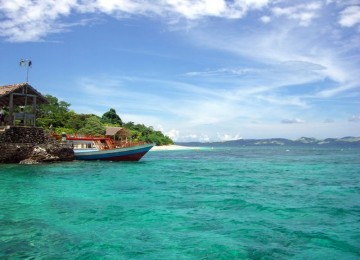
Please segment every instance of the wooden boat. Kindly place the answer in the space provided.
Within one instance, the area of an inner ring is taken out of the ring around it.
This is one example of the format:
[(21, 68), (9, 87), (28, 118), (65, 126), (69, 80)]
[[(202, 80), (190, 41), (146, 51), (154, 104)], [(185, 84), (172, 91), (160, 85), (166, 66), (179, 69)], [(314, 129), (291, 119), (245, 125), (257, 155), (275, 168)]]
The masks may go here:
[(66, 142), (73, 147), (75, 155), (75, 160), (95, 160), (118, 161), (138, 161), (156, 144), (149, 144), (137, 142), (116, 142), (111, 138), (107, 137), (75, 136), (66, 136)]

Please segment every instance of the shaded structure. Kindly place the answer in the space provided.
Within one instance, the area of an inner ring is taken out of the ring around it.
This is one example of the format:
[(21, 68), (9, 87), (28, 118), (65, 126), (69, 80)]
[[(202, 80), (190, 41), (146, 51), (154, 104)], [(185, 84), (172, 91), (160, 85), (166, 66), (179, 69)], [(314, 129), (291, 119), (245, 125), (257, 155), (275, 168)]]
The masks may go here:
[(108, 137), (113, 138), (114, 142), (116, 140), (123, 141), (127, 141), (127, 140), (130, 136), (130, 134), (128, 130), (124, 128), (120, 127), (106, 127), (106, 131), (105, 135)]
[(36, 118), (36, 109), (37, 105), (44, 104), (48, 103), (47, 99), (39, 92), (37, 90), (27, 83), (16, 84), (3, 86), (0, 86), (0, 107), (8, 107), (8, 114), (5, 118), (6, 124), (11, 125), (16, 125), (18, 121), (22, 125), (27, 126), (25, 125), (35, 126)]

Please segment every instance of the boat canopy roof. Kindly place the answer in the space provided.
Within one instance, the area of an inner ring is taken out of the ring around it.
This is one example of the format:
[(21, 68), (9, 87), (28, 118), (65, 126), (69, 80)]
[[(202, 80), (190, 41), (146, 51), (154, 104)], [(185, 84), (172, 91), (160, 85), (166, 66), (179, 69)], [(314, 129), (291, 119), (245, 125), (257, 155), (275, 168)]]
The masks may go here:
[(124, 128), (120, 127), (106, 127), (106, 134), (104, 135), (108, 136), (112, 136), (110, 137), (116, 136), (125, 137), (129, 137), (130, 135), (128, 130)]

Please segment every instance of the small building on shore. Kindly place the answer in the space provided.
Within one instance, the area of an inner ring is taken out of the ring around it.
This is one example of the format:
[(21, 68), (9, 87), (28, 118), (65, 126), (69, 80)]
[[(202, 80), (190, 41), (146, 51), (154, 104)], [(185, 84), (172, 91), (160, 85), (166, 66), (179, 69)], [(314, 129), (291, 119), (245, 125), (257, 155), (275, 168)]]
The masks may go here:
[(47, 99), (33, 87), (27, 83), (21, 83), (12, 85), (0, 86), (0, 109), (6, 111), (5, 118), (5, 122), (1, 122), (0, 127), (0, 163), (19, 163), (32, 164), (44, 162), (65, 161), (70, 161), (74, 159), (74, 154), (73, 149), (62, 145), (48, 135), (43, 128), (36, 127), (36, 109), (38, 105), (44, 104), (48, 103)]
[(14, 84), (10, 85), (0, 86), (0, 108), (6, 108), (7, 113), (5, 116), (5, 125), (12, 126), (18, 125), (25, 126), (36, 126), (36, 109), (37, 105), (44, 104), (48, 103), (47, 99), (39, 92), (28, 83), (22, 83), (18, 84)]

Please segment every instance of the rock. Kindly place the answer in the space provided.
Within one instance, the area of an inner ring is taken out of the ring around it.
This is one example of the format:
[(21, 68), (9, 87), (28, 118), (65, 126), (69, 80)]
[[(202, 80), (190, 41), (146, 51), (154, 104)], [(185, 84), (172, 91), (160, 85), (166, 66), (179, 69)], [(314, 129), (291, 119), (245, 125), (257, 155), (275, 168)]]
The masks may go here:
[(33, 150), (28, 159), (34, 160), (38, 162), (49, 162), (58, 161), (60, 158), (50, 152), (44, 147), (46, 145), (40, 145), (33, 147)]
[(74, 159), (74, 153), (72, 149), (67, 147), (63, 147), (59, 144), (46, 144), (44, 145), (40, 145), (34, 146), (32, 152), (29, 156), (25, 161), (28, 160), (31, 162), (39, 162), (37, 163), (46, 162), (66, 161), (70, 161)]
[(42, 128), (32, 127), (11, 127), (0, 134), (0, 163), (10, 163), (33, 164), (44, 162), (66, 161), (70, 161), (74, 160), (74, 154), (73, 149), (65, 145), (59, 143), (44, 132)]
[(35, 160), (31, 159), (26, 159), (21, 161), (20, 160), (19, 164), (39, 164), (39, 162)]
[(52, 154), (56, 155), (57, 157), (61, 158), (61, 161), (70, 161), (74, 160), (74, 152), (72, 148), (66, 147), (62, 147), (52, 150)]

